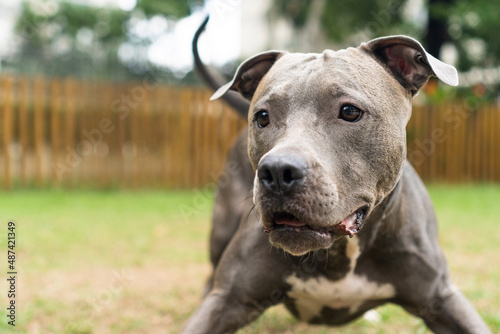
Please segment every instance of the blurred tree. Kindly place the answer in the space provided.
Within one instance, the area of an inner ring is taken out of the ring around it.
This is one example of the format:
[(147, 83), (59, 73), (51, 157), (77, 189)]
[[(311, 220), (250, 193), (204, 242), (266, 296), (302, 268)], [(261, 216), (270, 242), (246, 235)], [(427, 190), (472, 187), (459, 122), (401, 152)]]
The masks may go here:
[(137, 9), (141, 9), (146, 16), (151, 16), (158, 15), (169, 16), (177, 18), (188, 16), (196, 6), (201, 6), (203, 2), (202, 0), (170, 0), (166, 1), (150, 0), (138, 0), (136, 7)]
[(61, 2), (57, 8), (44, 8), (42, 4), (36, 5), (32, 3), (23, 2), (21, 12), (14, 28), (20, 38), (20, 47), (13, 59), (14, 62), (23, 66), (15, 66), (20, 70), (26, 72), (39, 72), (56, 75), (78, 75), (91, 74), (93, 66), (112, 68), (118, 65), (117, 49), (124, 38), (122, 23), (126, 18), (122, 10), (97, 8), (66, 2)]
[(321, 16), (321, 22), (329, 38), (335, 41), (342, 41), (347, 35), (347, 37), (354, 31), (358, 31), (362, 33), (363, 37), (372, 38), (376, 36), (392, 34), (394, 30), (398, 30), (402, 29), (403, 21), (403, 14), (401, 10), (407, 0), (395, 1), (384, 1), (362, 0), (353, 2), (326, 0)]
[(500, 40), (497, 35), (500, 30), (500, 20), (497, 18), (500, 11), (500, 2), (487, 0), (455, 0), (455, 4), (448, 7), (442, 8), (443, 14), (446, 12), (450, 42), (457, 48), (459, 55), (459, 60), (458, 67), (462, 69), (469, 69), (474, 66), (485, 67), (498, 66), (500, 63)]
[(310, 10), (313, 6), (313, 1), (309, 0), (274, 0), (271, 10), (271, 13), (284, 16), (286, 18), (290, 19), (294, 26), (299, 29), (303, 28), (312, 20), (319, 20), (327, 38), (335, 42), (344, 42), (352, 38), (354, 34), (359, 33), (372, 37), (371, 35), (383, 35), (396, 29), (400, 29), (404, 23), (402, 9), (407, 0), (393, 1), (387, 1), (359, 0), (355, 2), (351, 2), (332, 0), (319, 0), (321, 3), (322, 10), (318, 11)]
[[(151, 20), (163, 20), (163, 30), (168, 29), (167, 19), (171, 21), (189, 15), (196, 6), (202, 4), (202, 0), (172, 0), (166, 1), (138, 0), (134, 9), (126, 11), (111, 7), (94, 7), (67, 1), (58, 2), (56, 6), (43, 2), (38, 3), (29, 1), (23, 2), (20, 15), (14, 28), (19, 37), (19, 48), (10, 61), (10, 67), (23, 72), (63, 76), (88, 76), (111, 77), (115, 79), (132, 78), (144, 71), (148, 64), (146, 53), (147, 47), (153, 42), (155, 37), (143, 31), (138, 31), (137, 27), (146, 25)], [(119, 55), (119, 49), (125, 44), (129, 47), (125, 49), (126, 61)]]
[(361, 0), (352, 2), (333, 0), (322, 0), (322, 10), (318, 12), (311, 11), (313, 0), (274, 0), (271, 11), (275, 15), (280, 15), (290, 20), (296, 29), (300, 30), (305, 28), (310, 21), (319, 20), (326, 37), (330, 40), (336, 42), (345, 42), (360, 35), (365, 39), (391, 34), (409, 34), (421, 40), (429, 52), (438, 57), (444, 44), (449, 43), (454, 46), (458, 56), (457, 67), (463, 71), (475, 66), (487, 67), (500, 65), (500, 39), (496, 36), (500, 28), (500, 21), (497, 16), (500, 11), (500, 2), (487, 0), (430, 0), (426, 1), (427, 18), (423, 25), (408, 19), (411, 15), (406, 7), (410, 0)]
[(447, 15), (450, 14), (446, 11), (454, 2), (454, 0), (429, 0), (428, 9), (428, 18), (427, 29), (425, 37), (426, 50), (435, 57), (439, 57), (440, 51), (443, 45), (450, 40), (448, 29)]

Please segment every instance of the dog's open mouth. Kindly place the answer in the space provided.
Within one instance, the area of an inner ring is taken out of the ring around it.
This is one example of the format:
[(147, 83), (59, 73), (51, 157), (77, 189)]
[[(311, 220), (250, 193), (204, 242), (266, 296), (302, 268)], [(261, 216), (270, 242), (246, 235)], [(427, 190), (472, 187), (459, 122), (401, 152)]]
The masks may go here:
[(367, 209), (366, 207), (360, 208), (337, 224), (330, 227), (314, 228), (299, 220), (297, 217), (290, 213), (286, 212), (276, 212), (273, 217), (273, 225), (271, 229), (267, 228), (264, 231), (269, 232), (272, 230), (282, 230), (287, 229), (298, 233), (305, 232), (314, 232), (321, 236), (326, 235), (331, 233), (343, 235), (348, 235), (351, 237), (358, 233), (361, 228), (364, 221)]
[(326, 227), (314, 227), (301, 220), (294, 215), (288, 212), (274, 212), (272, 226), (263, 228), (265, 232), (270, 234), (271, 242), (295, 255), (299, 255), (305, 253), (304, 251), (293, 251), (294, 248), (303, 248), (297, 246), (300, 244), (305, 245), (310, 243), (310, 250), (328, 247), (336, 239), (341, 236), (347, 236), (352, 237), (361, 230), (366, 217), (368, 207), (363, 206), (345, 218), (339, 223)]

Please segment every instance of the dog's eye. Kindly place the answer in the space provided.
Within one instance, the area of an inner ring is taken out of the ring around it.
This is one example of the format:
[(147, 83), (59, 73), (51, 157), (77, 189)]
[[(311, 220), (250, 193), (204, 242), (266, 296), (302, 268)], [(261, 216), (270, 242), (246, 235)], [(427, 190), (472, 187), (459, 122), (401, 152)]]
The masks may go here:
[(351, 105), (343, 105), (340, 110), (339, 117), (340, 118), (348, 122), (357, 122), (361, 117), (363, 113), (360, 109)]
[(269, 116), (268, 112), (265, 110), (259, 110), (255, 115), (255, 121), (256, 121), (259, 128), (263, 128), (270, 124)]

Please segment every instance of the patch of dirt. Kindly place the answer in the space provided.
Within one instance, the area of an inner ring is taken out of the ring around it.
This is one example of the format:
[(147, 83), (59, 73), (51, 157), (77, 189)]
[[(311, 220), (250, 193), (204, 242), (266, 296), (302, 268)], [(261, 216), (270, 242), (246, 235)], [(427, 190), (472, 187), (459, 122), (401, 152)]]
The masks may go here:
[(134, 268), (90, 268), (74, 270), (56, 270), (43, 273), (39, 272), (21, 275), (19, 283), (19, 319), (26, 318), (19, 324), (30, 333), (159, 333), (176, 333), (190, 313), (200, 301), (205, 282), (211, 270), (209, 264), (186, 264), (181, 267), (153, 266)]

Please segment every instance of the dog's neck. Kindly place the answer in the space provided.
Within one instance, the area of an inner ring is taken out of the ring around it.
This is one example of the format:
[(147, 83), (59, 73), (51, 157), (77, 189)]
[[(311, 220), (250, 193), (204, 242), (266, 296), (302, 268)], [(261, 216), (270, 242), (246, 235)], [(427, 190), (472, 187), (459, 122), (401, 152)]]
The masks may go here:
[(403, 193), (405, 185), (404, 178), (401, 176), (392, 190), (373, 210), (365, 220), (364, 227), (357, 236), (360, 240), (360, 246), (363, 248), (368, 248), (377, 243), (376, 239), (383, 238), (378, 242), (388, 242), (395, 236), (400, 224), (405, 222), (397, 216), (403, 214), (401, 209), (404, 205)]
[(374, 214), (376, 211), (380, 211), (381, 215), (378, 219), (384, 219), (389, 216), (393, 214), (396, 209), (402, 205), (401, 197), (402, 198), (401, 194), (403, 186), (403, 178), (404, 177), (400, 176), (393, 189), (384, 199), (374, 210)]

